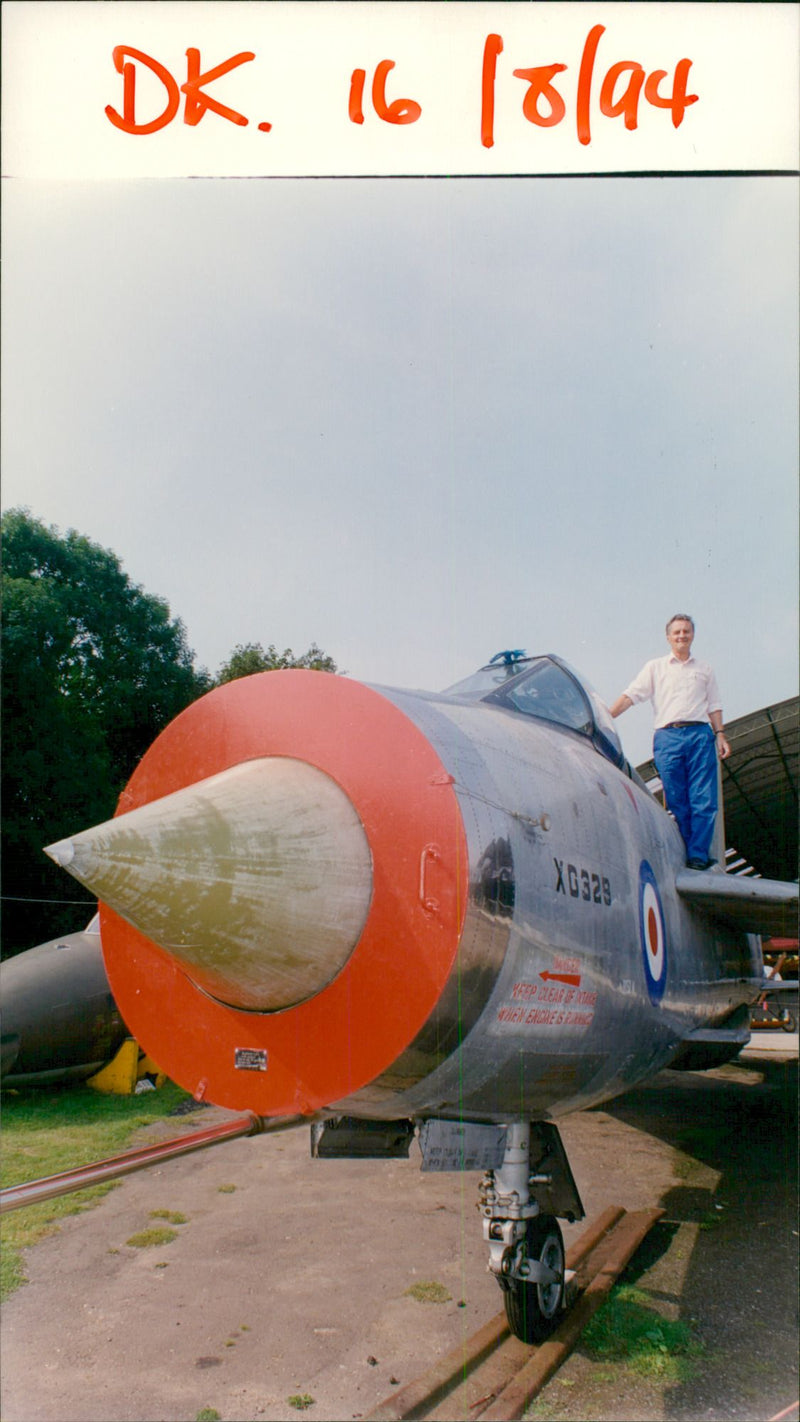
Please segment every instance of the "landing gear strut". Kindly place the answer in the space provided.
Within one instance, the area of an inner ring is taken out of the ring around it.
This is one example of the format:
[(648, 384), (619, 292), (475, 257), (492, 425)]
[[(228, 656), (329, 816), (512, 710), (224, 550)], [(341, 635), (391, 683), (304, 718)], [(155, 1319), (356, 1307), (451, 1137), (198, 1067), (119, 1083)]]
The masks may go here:
[(556, 1128), (548, 1123), (513, 1122), (507, 1128), (504, 1156), (500, 1168), (487, 1171), (481, 1184), (480, 1199), (484, 1236), (489, 1246), (489, 1270), (495, 1274), (503, 1291), (509, 1329), (527, 1343), (540, 1342), (555, 1326), (564, 1307), (565, 1283), (565, 1259), (563, 1241), (556, 1214), (571, 1220), (582, 1218), (584, 1211)]

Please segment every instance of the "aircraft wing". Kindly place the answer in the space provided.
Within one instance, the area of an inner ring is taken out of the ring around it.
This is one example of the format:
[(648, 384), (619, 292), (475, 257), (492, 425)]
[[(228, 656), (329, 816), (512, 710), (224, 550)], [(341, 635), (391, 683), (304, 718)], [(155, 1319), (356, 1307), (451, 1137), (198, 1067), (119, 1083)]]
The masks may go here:
[(697, 871), (685, 869), (676, 874), (676, 887), (680, 896), (700, 912), (722, 921), (738, 931), (761, 934), (765, 936), (796, 937), (798, 932), (798, 883), (722, 873), (718, 871)]

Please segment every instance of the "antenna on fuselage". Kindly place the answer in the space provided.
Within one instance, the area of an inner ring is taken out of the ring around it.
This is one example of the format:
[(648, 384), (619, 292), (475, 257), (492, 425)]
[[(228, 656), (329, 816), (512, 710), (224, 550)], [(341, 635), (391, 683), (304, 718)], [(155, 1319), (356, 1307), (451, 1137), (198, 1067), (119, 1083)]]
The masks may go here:
[(500, 663), (504, 666), (507, 676), (513, 675), (517, 668), (517, 664), (526, 659), (526, 652), (522, 649), (516, 649), (512, 650), (505, 650), (497, 653), (491, 659), (489, 665)]

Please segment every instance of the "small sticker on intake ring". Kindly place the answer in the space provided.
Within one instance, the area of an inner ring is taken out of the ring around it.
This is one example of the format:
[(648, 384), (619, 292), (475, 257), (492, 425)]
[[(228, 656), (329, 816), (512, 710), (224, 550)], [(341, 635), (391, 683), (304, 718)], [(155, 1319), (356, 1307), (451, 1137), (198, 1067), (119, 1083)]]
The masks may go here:
[(266, 1072), (268, 1058), (266, 1049), (238, 1048), (235, 1051), (235, 1066), (236, 1070), (259, 1071)]

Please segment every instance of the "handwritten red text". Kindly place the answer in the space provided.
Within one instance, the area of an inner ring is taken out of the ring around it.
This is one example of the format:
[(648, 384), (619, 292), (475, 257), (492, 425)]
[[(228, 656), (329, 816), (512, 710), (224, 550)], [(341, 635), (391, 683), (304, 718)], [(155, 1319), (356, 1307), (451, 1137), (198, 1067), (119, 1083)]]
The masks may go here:
[[(256, 58), (255, 51), (245, 50), (203, 70), (199, 48), (186, 49), (186, 79), (182, 84), (160, 60), (132, 46), (118, 45), (112, 50), (113, 65), (123, 81), (121, 113), (110, 104), (105, 107), (105, 115), (114, 126), (128, 135), (145, 136), (164, 130), (178, 116), (183, 96), (183, 124), (196, 128), (208, 112), (242, 129), (250, 123), (248, 117), (207, 92), (208, 86)], [(578, 141), (584, 146), (592, 142), (592, 118), (597, 112), (605, 118), (621, 118), (627, 131), (638, 128), (641, 103), (670, 112), (674, 129), (682, 124), (687, 108), (698, 101), (698, 95), (688, 91), (691, 59), (680, 58), (671, 74), (664, 68), (649, 72), (636, 60), (624, 59), (598, 66), (598, 50), (606, 28), (598, 23), (589, 30), (578, 61), (574, 119)], [(568, 106), (560, 78), (571, 66), (560, 60), (511, 69), (511, 75), (525, 84), (521, 105), (523, 118), (536, 129), (554, 129), (567, 118)], [(386, 57), (376, 65), (369, 90), (372, 110), (381, 122), (397, 126), (416, 124), (422, 115), (422, 105), (411, 97), (388, 98), (387, 83), (396, 61)], [(495, 94), (504, 47), (501, 35), (492, 33), (484, 40), (480, 95), (480, 141), (488, 149), (495, 144)], [(148, 70), (163, 89), (163, 109), (154, 115), (137, 111), (137, 75)], [(357, 125), (365, 124), (366, 69), (356, 68), (351, 72), (347, 108), (349, 121)], [(270, 133), (273, 124), (262, 120), (257, 129)]]
[[(247, 126), (248, 118), (204, 92), (205, 86), (243, 64), (255, 60), (255, 52), (244, 51), (201, 73), (200, 51), (195, 48), (186, 49), (187, 75), (186, 82), (179, 85), (169, 70), (157, 60), (140, 50), (126, 46), (116, 46), (112, 53), (115, 68), (123, 78), (123, 111), (121, 115), (110, 105), (106, 105), (105, 112), (111, 123), (126, 133), (142, 135), (154, 133), (166, 127), (178, 114), (181, 94), (185, 96), (183, 123), (196, 127), (206, 112), (210, 111), (238, 126)], [(136, 63), (151, 71), (162, 84), (166, 94), (166, 103), (163, 111), (154, 118), (137, 123), (136, 110)], [(259, 124), (267, 132), (272, 125)]]
[[(395, 66), (394, 61), (386, 59), (376, 67), (372, 85), (372, 104), (378, 118), (388, 123), (400, 125), (416, 122), (422, 113), (421, 106), (413, 99), (396, 99), (389, 104), (386, 95), (386, 80), (389, 73)], [(364, 124), (363, 104), (363, 92), (367, 73), (362, 69), (357, 69), (352, 73), (348, 111), (350, 120), (357, 124)]]
[[(641, 94), (653, 108), (670, 110), (674, 128), (680, 127), (688, 106), (698, 101), (698, 95), (687, 93), (691, 59), (682, 58), (674, 68), (671, 92), (665, 93), (661, 87), (669, 72), (660, 68), (648, 74), (640, 63), (630, 60), (617, 61), (609, 66), (600, 84), (598, 105), (601, 115), (611, 118), (623, 117), (625, 129), (634, 130), (638, 127)], [(523, 115), (528, 122), (540, 128), (554, 127), (563, 121), (567, 112), (565, 100), (553, 81), (556, 75), (569, 69), (565, 63), (551, 63), (534, 67), (513, 69), (513, 75), (526, 83), (527, 87), (522, 103)], [(585, 146), (591, 142), (591, 115), (597, 51), (606, 27), (597, 24), (588, 33), (582, 51), (578, 74), (575, 116), (578, 141)], [(481, 141), (487, 149), (494, 145), (495, 88), (499, 58), (504, 48), (502, 36), (491, 33), (485, 41), (482, 77)]]

